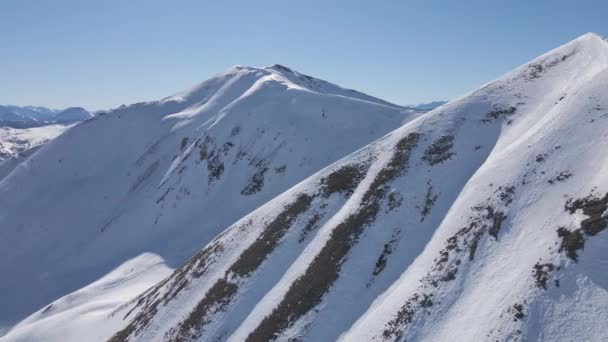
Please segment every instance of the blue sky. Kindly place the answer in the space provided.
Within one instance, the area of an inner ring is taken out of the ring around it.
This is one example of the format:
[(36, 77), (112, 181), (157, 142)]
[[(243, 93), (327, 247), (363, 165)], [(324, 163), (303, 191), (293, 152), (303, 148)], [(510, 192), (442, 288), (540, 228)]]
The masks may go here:
[(608, 1), (517, 0), (371, 1), (227, 1), (57, 0), (53, 1), (1, 0), (0, 5), (0, 104), (41, 105), (57, 108), (80, 105), (92, 109), (106, 109), (124, 104), (161, 98), (191, 86), (235, 65), (267, 66), (278, 62), (302, 72), (400, 104), (420, 103), (425, 101), (454, 98), (483, 84), (543, 53), (589, 31), (608, 35)]

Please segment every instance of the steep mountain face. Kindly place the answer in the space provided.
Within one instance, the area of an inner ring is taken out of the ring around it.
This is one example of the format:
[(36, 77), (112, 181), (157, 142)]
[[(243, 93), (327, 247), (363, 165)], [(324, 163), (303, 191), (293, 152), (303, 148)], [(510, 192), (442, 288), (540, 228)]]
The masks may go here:
[[(396, 106), (370, 96), (301, 74), (281, 66), (266, 68), (236, 67), (189, 90), (158, 101), (127, 106), (98, 115), (76, 126), (42, 147), (0, 181), (0, 250), (4, 251), (0, 263), (0, 321), (7, 331), (13, 324), (46, 305), (44, 312), (59, 317), (86, 317), (87, 313), (106, 312), (132, 298), (167, 275), (234, 222), (319, 170), (379, 138), (423, 112)], [(32, 332), (31, 338), (55, 336), (64, 341), (69, 332), (59, 333)], [(53, 324), (61, 320), (51, 319), (40, 324)], [(58, 303), (48, 304), (65, 295)], [(86, 289), (69, 294), (90, 284)]]
[[(169, 276), (126, 305), (97, 320), (99, 337), (113, 341), (190, 340), (266, 341), (270, 340), (343, 341), (548, 340), (608, 340), (605, 322), (608, 317), (608, 257), (605, 251), (608, 240), (608, 162), (606, 153), (608, 125), (608, 41), (590, 33), (544, 55), (476, 91), (413, 120), (379, 140), (322, 170), (231, 225)], [(34, 314), (16, 330), (27, 336), (28, 327), (53, 316), (54, 306)]]
[(57, 124), (70, 124), (83, 121), (94, 115), (83, 108), (77, 107), (73, 107), (62, 110), (56, 110), (43, 107), (28, 106), (24, 107), (14, 106), (0, 106), (0, 127), (6, 127), (22, 129)]

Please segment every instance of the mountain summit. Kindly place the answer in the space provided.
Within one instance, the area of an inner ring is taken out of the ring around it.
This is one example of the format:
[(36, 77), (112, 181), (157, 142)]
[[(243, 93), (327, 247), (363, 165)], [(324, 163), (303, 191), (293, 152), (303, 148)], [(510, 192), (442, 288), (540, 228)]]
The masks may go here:
[[(2, 232), (0, 250), (9, 251), (0, 266), (4, 280), (1, 290), (9, 301), (0, 306), (20, 308), (22, 313), (41, 307), (4, 336), (10, 340), (31, 339), (136, 341), (417, 341), (608, 340), (608, 254), (608, 156), (604, 152), (608, 147), (608, 41), (591, 33), (557, 48), (466, 95), (425, 114), (406, 114), (399, 108), (361, 96), (349, 97), (329, 86), (308, 87), (295, 72), (236, 68), (191, 91), (158, 102), (126, 107), (78, 126), (48, 145), (0, 183), (0, 207), (9, 209), (1, 216)], [(91, 150), (85, 154), (69, 147), (84, 139)], [(43, 292), (37, 284), (42, 279), (62, 291)], [(384, 130), (399, 120), (404, 124), (384, 136)], [(4, 319), (16, 319), (14, 313), (3, 311)], [(89, 155), (95, 156), (93, 166), (86, 162)]]

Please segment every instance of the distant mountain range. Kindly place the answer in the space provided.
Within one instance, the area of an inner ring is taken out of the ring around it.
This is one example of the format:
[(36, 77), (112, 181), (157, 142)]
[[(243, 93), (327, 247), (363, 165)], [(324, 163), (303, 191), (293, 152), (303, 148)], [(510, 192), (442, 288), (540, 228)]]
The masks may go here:
[(8, 106), (0, 106), (0, 127), (23, 128), (28, 128), (44, 126), (54, 124), (58, 124), (65, 125), (85, 120), (93, 116), (93, 114), (81, 107), (73, 107), (61, 110), (50, 109), (45, 107), (39, 107), (29, 106), (23, 107), (7, 105)]

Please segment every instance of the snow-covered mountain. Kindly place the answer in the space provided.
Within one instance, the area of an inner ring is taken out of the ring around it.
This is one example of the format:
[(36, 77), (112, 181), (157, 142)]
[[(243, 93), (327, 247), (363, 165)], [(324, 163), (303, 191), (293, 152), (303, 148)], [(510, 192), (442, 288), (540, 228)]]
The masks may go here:
[(92, 117), (94, 114), (80, 107), (71, 107), (66, 109), (59, 111), (53, 116), (50, 119), (51, 122), (55, 124), (69, 124), (83, 121)]
[[(99, 279), (121, 265), (136, 263), (137, 282), (138, 293), (168, 274), (234, 222), (317, 171), (388, 133), (423, 112), (399, 107), (378, 99), (276, 65), (268, 68), (236, 67), (191, 89), (158, 101), (127, 106), (98, 115), (76, 126), (43, 146), (0, 181), (0, 245), (3, 255), (0, 261), (0, 294), (0, 313), (0, 320), (6, 328), (51, 302)], [(120, 284), (134, 275), (128, 274), (116, 281)], [(112, 300), (130, 300), (113, 295)]]
[(9, 105), (7, 106), (0, 106), (0, 124), (4, 127), (22, 128), (38, 126), (43, 121), (47, 120), (55, 114), (53, 110), (48, 108), (31, 106), (22, 107)]
[[(398, 341), (608, 341), (608, 232), (608, 96), (608, 40), (589, 33), (538, 58), (479, 89), (423, 115), (405, 114), (391, 105), (329, 87), (312, 89), (297, 73), (278, 68), (238, 68), (209, 81), (210, 98), (201, 86), (163, 101), (133, 106), (87, 121), (42, 148), (0, 183), (1, 226), (0, 249), (10, 254), (0, 260), (1, 291), (8, 299), (1, 307), (17, 308), (24, 314), (46, 300), (79, 289), (41, 308), (6, 334), (5, 340), (52, 340), (169, 341)], [(383, 133), (366, 125), (398, 122), (405, 124), (362, 148), (365, 139)], [(347, 153), (348, 147), (336, 152), (336, 142), (348, 142), (352, 153), (334, 162), (319, 155)], [(310, 162), (297, 164), (303, 170), (289, 182), (280, 182), (304, 156)], [(89, 151), (78, 154), (71, 146), (86, 135)], [(275, 127), (271, 134), (247, 134), (249, 127)], [(325, 126), (331, 120), (361, 124), (357, 127)], [(250, 77), (255, 78), (237, 91), (225, 84), (238, 85)], [(4, 320), (18, 318), (13, 311), (2, 310)], [(272, 173), (284, 163), (284, 172)], [(134, 159), (132, 151), (145, 151)], [(313, 169), (332, 163), (317, 173)]]
[(37, 127), (58, 124), (70, 124), (83, 121), (94, 115), (81, 107), (73, 107), (62, 110), (51, 109), (44, 107), (27, 106), (23, 107), (7, 105), (9, 106), (0, 106), (0, 127), (20, 128), (18, 129)]

